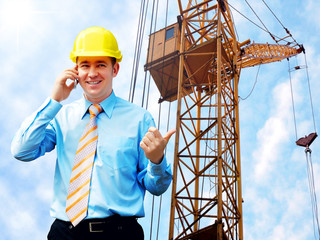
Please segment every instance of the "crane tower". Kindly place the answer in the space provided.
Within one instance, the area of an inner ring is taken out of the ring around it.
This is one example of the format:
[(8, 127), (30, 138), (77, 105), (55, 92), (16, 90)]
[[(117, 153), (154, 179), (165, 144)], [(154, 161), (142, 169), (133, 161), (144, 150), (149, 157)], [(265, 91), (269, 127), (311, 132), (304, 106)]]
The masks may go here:
[(255, 44), (248, 40), (240, 43), (237, 39), (231, 14), (226, 0), (188, 0), (184, 6), (182, 0), (178, 0), (179, 14), (177, 22), (150, 35), (148, 54), (145, 69), (149, 71), (161, 94), (160, 101), (177, 101), (176, 135), (175, 142), (169, 239), (216, 239), (220, 240), (229, 239), (243, 239), (242, 199), (241, 179), (238, 85), (241, 68), (277, 61), (293, 56), (301, 52), (301, 48), (298, 44), (294, 46), (275, 44)]

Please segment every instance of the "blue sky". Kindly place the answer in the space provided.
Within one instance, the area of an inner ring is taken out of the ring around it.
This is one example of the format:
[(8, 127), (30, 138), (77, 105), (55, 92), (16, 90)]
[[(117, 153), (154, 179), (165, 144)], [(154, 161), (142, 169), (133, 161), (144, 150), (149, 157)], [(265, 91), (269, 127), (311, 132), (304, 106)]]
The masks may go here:
[[(120, 67), (120, 72), (114, 82), (114, 90), (118, 96), (128, 99), (139, 12), (140, 1), (78, 0), (0, 0), (0, 59), (2, 76), (0, 94), (2, 109), (0, 129), (0, 231), (3, 239), (8, 240), (32, 239), (37, 240), (45, 239), (52, 220), (49, 214), (50, 202), (52, 195), (53, 175), (56, 155), (54, 151), (35, 161), (28, 163), (17, 161), (11, 156), (10, 149), (11, 139), (25, 117), (37, 109), (50, 94), (55, 79), (64, 69), (74, 66), (69, 57), (75, 38), (80, 31), (91, 26), (102, 26), (114, 33), (124, 57)], [(248, 99), (240, 102), (241, 143), (244, 226), (245, 239), (290, 239), (297, 240), (314, 239), (306, 163), (304, 149), (295, 145), (296, 136), (294, 128), (287, 60), (261, 66), (254, 91)], [(320, 61), (320, 2), (315, 0), (300, 1), (296, 0), (265, 0), (281, 21), (290, 31), (297, 41), (304, 44), (312, 93), (316, 125), (319, 129), (320, 91), (320, 74), (318, 68)], [(309, 99), (306, 70), (292, 72), (292, 77), (298, 137), (306, 135), (314, 131)], [(248, 39), (260, 43), (273, 43), (271, 37), (234, 12), (235, 23), (240, 41)], [(279, 36), (284, 36), (285, 32), (261, 1), (250, 1), (271, 32)], [(168, 218), (170, 207), (171, 187), (162, 197), (161, 219), (159, 239), (168, 239)], [(255, 81), (258, 67), (242, 70), (239, 87), (239, 95), (244, 98), (250, 91)], [(319, 138), (311, 145), (317, 196), (320, 197), (320, 155)], [(144, 76), (143, 68), (148, 37), (146, 32), (139, 71), (135, 102), (140, 105), (142, 92), (141, 88)], [(146, 195), (146, 218), (140, 221), (145, 231), (146, 239), (149, 239), (152, 196)], [(157, 102), (159, 94), (156, 87), (152, 85), (149, 111), (158, 119), (158, 107)], [(232, 0), (231, 4), (255, 22), (259, 23), (244, 1)], [(169, 9), (168, 24), (174, 23), (178, 14), (176, 1), (170, 1)], [(165, 1), (160, 1), (158, 29), (165, 25)], [(291, 66), (305, 65), (304, 55), (290, 59)], [(65, 103), (81, 98), (81, 89), (77, 88)], [(155, 199), (155, 224), (157, 223), (160, 198)], [(162, 115), (160, 130), (165, 133), (166, 113)], [(171, 115), (170, 127), (175, 127), (175, 115), (174, 110)], [(168, 160), (172, 162), (172, 146), (168, 147)], [(155, 239), (156, 226), (150, 239)], [(164, 102), (163, 110), (169, 106)], [(171, 106), (175, 110), (175, 102)]]

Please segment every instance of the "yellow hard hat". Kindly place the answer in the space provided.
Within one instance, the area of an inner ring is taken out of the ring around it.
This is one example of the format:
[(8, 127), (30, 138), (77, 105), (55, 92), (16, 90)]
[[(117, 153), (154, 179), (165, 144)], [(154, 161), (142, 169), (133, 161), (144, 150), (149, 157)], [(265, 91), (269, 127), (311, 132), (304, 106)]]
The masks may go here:
[(122, 59), (121, 51), (118, 48), (117, 40), (111, 32), (101, 27), (90, 27), (80, 32), (75, 40), (73, 50), (70, 55), (71, 60), (76, 63), (77, 57), (80, 56), (105, 56), (112, 57), (116, 58), (116, 62), (120, 62)]

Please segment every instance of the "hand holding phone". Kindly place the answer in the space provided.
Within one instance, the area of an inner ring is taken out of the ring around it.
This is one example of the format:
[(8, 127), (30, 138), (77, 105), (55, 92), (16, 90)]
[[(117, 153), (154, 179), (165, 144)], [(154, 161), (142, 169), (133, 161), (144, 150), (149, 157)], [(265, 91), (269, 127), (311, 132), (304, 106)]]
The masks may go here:
[[(73, 67), (75, 68), (70, 68), (63, 71), (56, 79), (53, 90), (51, 96), (51, 98), (59, 102), (60, 102), (68, 98), (71, 92), (76, 86), (78, 83), (79, 76), (78, 73), (77, 66)], [(71, 84), (67, 84), (68, 79), (72, 81)]]

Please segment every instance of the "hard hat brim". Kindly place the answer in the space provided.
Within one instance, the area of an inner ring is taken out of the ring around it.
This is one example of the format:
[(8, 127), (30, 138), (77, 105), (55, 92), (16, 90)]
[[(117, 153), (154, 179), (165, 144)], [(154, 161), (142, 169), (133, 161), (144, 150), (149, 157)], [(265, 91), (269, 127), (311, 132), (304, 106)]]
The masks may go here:
[(112, 53), (104, 51), (88, 51), (84, 52), (71, 52), (70, 57), (71, 61), (72, 60), (75, 64), (77, 60), (77, 57), (82, 56), (91, 56), (89, 57), (96, 56), (102, 56), (111, 57), (115, 58), (117, 62), (121, 62), (122, 58), (122, 57), (121, 53)]

